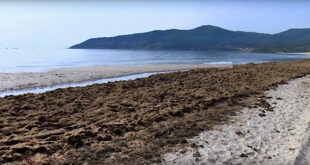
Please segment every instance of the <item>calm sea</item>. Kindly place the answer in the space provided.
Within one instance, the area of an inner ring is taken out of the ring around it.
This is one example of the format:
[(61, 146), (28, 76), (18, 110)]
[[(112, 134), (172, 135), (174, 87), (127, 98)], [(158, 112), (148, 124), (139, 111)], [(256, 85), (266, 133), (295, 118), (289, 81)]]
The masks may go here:
[(257, 53), (237, 52), (219, 52), (197, 51), (159, 51), (125, 50), (88, 50), (66, 49), (0, 49), (0, 72), (37, 72), (66, 67), (94, 66), (107, 65), (135, 65), (158, 64), (217, 64), (215, 63), (224, 64), (241, 64), (253, 62), (254, 63), (258, 63), (274, 61), (288, 61), (292, 60), (310, 58), (310, 55), (290, 54)]

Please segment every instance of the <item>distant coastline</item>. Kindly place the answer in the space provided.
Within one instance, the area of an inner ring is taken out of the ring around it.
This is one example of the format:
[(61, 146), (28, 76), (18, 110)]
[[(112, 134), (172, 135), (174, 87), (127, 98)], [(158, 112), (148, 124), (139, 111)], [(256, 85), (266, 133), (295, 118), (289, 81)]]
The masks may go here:
[(207, 25), (206, 26), (202, 26), (189, 30), (180, 30), (176, 29), (164, 30), (158, 30), (142, 33), (138, 33), (134, 34), (111, 37), (91, 38), (79, 44), (71, 46), (70, 49), (120, 49), (143, 50), (192, 50), (215, 51), (239, 51), (267, 53), (286, 52), (310, 52), (310, 28), (298, 29), (290, 29), (286, 31), (274, 34), (258, 33), (254, 32), (232, 31), (215, 26)]

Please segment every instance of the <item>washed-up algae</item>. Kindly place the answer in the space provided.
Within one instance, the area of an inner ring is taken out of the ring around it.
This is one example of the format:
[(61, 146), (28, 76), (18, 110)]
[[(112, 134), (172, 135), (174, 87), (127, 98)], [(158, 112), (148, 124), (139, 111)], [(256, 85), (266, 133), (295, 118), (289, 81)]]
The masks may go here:
[(0, 99), (0, 164), (9, 163), (26, 164), (148, 164), (160, 162), (163, 154), (190, 145), (187, 139), (196, 135), (200, 132), (212, 129), (216, 125), (229, 122), (230, 117), (236, 115), (236, 111), (241, 110), (247, 106), (263, 106), (272, 111), (265, 99), (263, 92), (291, 79), (302, 77), (310, 73), (310, 59), (302, 61), (255, 64), (250, 64), (218, 69), (199, 69), (182, 72), (160, 74), (141, 79), (100, 84), (83, 87), (60, 89), (40, 94), (28, 94), (17, 96), (8, 96)]

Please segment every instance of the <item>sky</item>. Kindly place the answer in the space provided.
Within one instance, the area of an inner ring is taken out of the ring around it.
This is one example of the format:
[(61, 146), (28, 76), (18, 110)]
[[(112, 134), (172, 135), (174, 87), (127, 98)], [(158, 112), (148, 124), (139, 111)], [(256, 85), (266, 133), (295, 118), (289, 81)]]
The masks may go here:
[(157, 30), (176, 29), (191, 29), (203, 25), (213, 25), (232, 30), (262, 32), (263, 33), (277, 33), (292, 28), (310, 28), (310, 1), (286, 0), (202, 0), (146, 0), (142, 1), (117, 0), (119, 1), (97, 0), (35, 0), (0, 0), (0, 48), (66, 48), (90, 38), (99, 37), (106, 37)]

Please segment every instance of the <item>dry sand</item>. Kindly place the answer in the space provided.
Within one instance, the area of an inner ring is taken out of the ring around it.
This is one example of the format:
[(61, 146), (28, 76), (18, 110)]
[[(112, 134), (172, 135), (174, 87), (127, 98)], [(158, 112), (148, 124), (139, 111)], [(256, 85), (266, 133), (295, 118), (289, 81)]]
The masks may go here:
[(93, 80), (105, 78), (115, 77), (134, 74), (149, 72), (175, 71), (180, 70), (186, 70), (198, 68), (223, 67), (232, 67), (228, 64), (166, 64), (160, 64), (158, 65), (130, 66), (104, 66), (84, 67), (64, 68), (50, 71), (46, 72), (32, 72), (10, 73), (0, 73), (0, 92), (6, 91), (27, 89), (31, 88), (51, 86), (72, 83), (76, 83)]
[[(310, 138), (309, 136), (308, 142), (305, 144), (303, 146), (300, 153), (298, 155), (295, 161), (295, 165), (309, 165), (310, 163)], [(308, 124), (308, 133), (310, 130), (310, 124)]]
[(232, 118), (232, 123), (225, 125), (216, 126), (214, 130), (200, 133), (198, 136), (188, 141), (195, 143), (198, 147), (180, 151), (181, 152), (165, 154), (165, 161), (161, 164), (247, 164), (282, 165), (295, 164), (305, 165), (310, 164), (309, 149), (308, 143), (310, 132), (310, 76), (306, 77), (297, 79), (289, 82), (289, 84), (279, 86), (276, 90), (271, 90), (266, 92), (267, 101), (272, 105), (274, 111), (269, 111), (263, 107), (247, 108), (237, 114), (237, 116)]
[[(304, 91), (297, 88), (287, 95), (283, 92), (269, 93), (272, 98), (266, 97), (266, 91), (290, 80), (310, 74), (310, 59), (301, 61), (257, 64), (250, 64), (228, 68), (221, 68), (199, 69), (187, 71), (153, 75), (147, 78), (93, 85), (82, 87), (60, 89), (40, 94), (29, 94), (0, 98), (0, 164), (11, 163), (20, 164), (145, 164), (160, 163), (164, 154), (174, 152), (190, 146), (196, 148), (200, 146), (188, 140), (205, 131), (209, 132), (232, 121), (242, 109), (241, 118), (244, 122), (240, 129), (230, 133), (238, 135), (235, 139), (230, 139), (238, 145), (230, 147), (240, 148), (242, 152), (236, 151), (238, 157), (247, 157), (251, 160), (251, 153), (258, 155), (255, 150), (259, 148), (269, 156), (278, 156), (275, 147), (280, 147), (289, 164), (298, 153), (298, 149), (292, 148), (287, 151), (288, 147), (285, 140), (290, 140), (289, 147), (299, 147), (298, 141), (304, 141), (301, 133), (306, 128), (303, 122), (306, 114), (298, 109), (303, 107), (302, 101), (309, 100), (304, 94), (309, 88), (306, 81)], [(268, 115), (275, 115), (279, 118), (278, 123), (285, 122), (285, 124), (278, 124), (274, 134), (269, 134), (276, 122), (275, 118)], [(291, 116), (284, 112), (287, 101), (287, 106), (297, 109)], [(273, 102), (279, 96), (286, 100), (271, 106), (265, 99)], [(216, 146), (213, 151), (216, 156), (221, 154)], [(299, 160), (303, 159), (303, 155), (307, 155), (307, 150), (305, 146), (303, 152)], [(218, 138), (227, 139), (233, 135), (228, 134), (227, 137), (215, 137), (214, 143)], [(253, 139), (252, 148), (245, 146)], [(275, 146), (263, 146), (271, 142), (275, 142)], [(296, 104), (290, 103), (291, 99), (297, 99)], [(292, 121), (290, 127), (286, 127), (286, 122)], [(264, 161), (262, 157), (258, 156), (256, 161)], [(289, 86), (279, 87), (284, 89), (290, 91)], [(255, 120), (247, 119), (258, 117), (262, 120)], [(283, 128), (292, 129), (288, 132)], [(252, 113), (244, 112), (250, 109)], [(214, 146), (223, 144), (217, 142)], [(245, 108), (257, 106), (253, 109)], [(244, 140), (239, 143), (239, 138)], [(229, 152), (223, 153), (229, 156)], [(299, 115), (300, 120), (296, 121)], [(279, 142), (284, 142), (281, 146)]]

